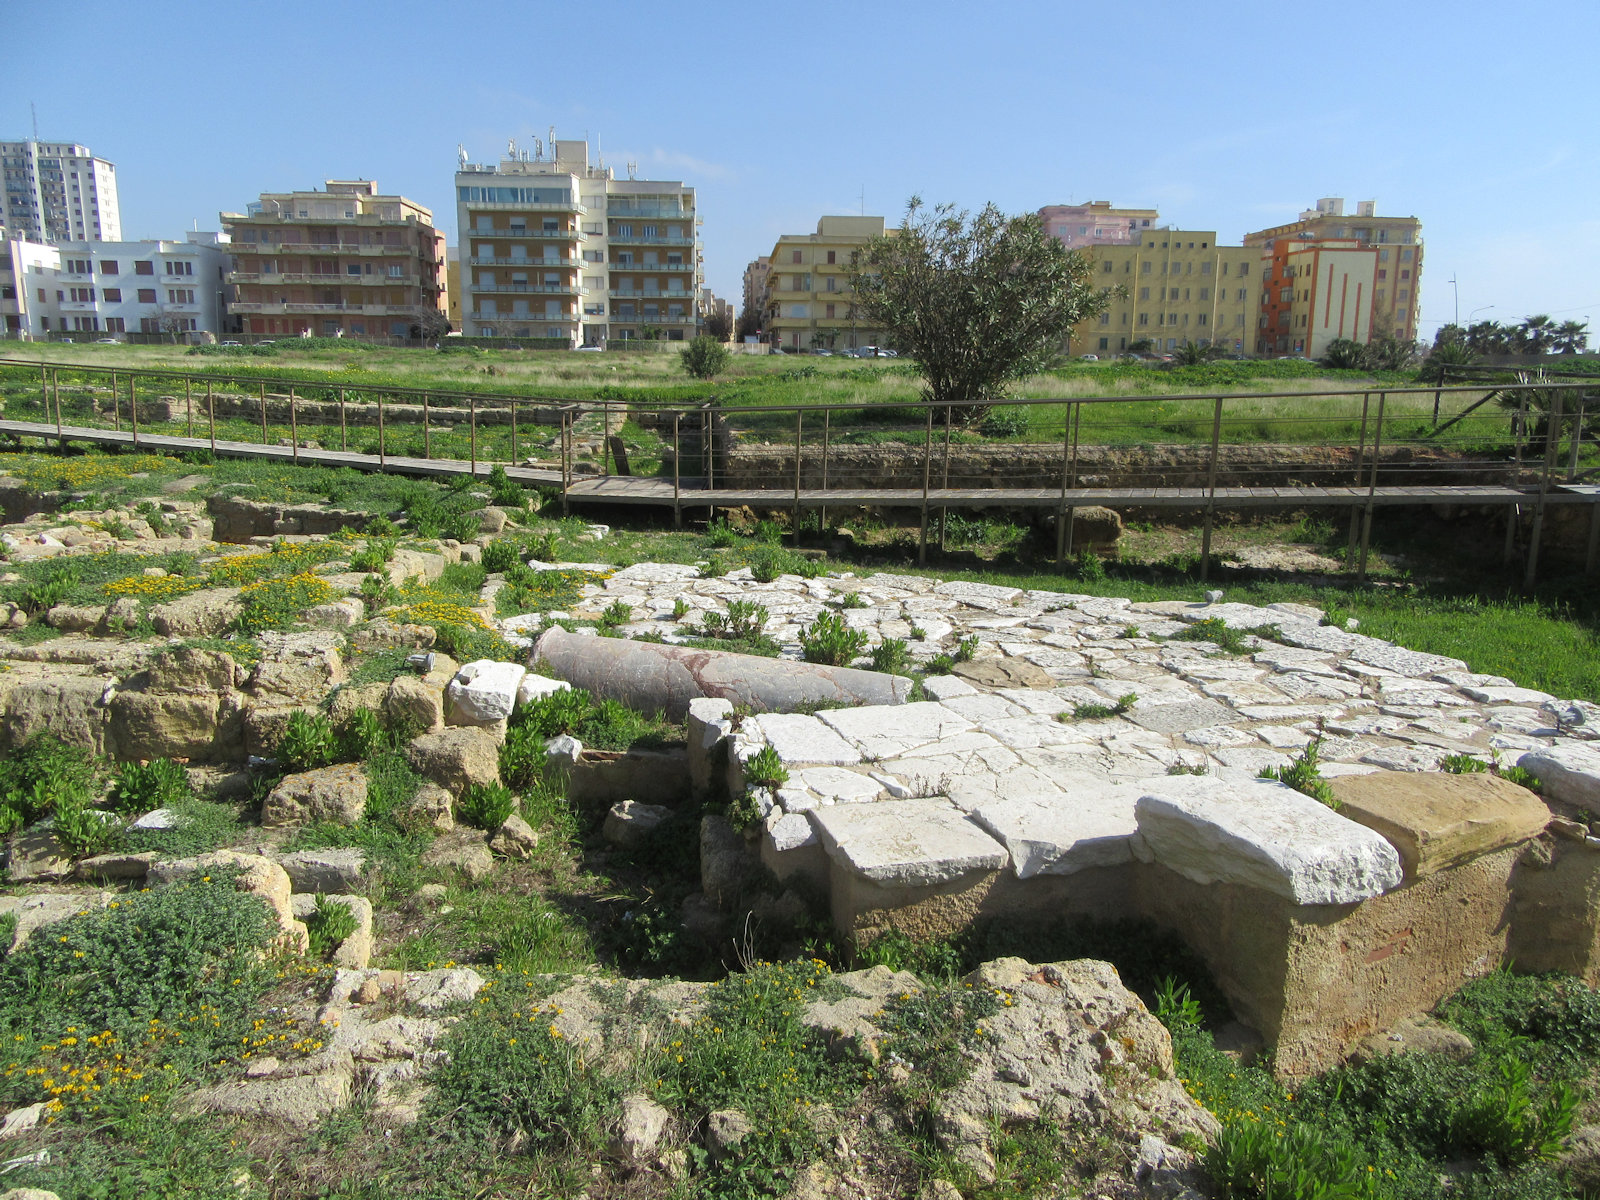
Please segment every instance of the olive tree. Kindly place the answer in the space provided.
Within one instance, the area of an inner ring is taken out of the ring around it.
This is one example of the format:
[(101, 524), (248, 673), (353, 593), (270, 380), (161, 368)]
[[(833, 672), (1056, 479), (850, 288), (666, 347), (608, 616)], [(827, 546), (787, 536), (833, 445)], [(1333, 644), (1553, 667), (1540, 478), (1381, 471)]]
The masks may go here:
[(1006, 216), (991, 203), (974, 215), (945, 204), (930, 208), (913, 196), (900, 229), (873, 240), (855, 257), (850, 280), (862, 324), (882, 329), (889, 344), (914, 357), (925, 382), (923, 398), (963, 423), (981, 419), (991, 405), (1003, 399), (1007, 386), (1053, 364), (1074, 325), (1102, 311), (1108, 299), (1092, 282), (1092, 260), (1066, 249), (1033, 214)]

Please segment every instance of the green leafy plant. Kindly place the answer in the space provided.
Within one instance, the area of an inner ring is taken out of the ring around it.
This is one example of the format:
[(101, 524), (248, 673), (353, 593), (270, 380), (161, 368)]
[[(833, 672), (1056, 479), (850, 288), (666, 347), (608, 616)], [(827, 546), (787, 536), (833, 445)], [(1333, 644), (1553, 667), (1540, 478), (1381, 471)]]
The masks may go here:
[(522, 486), (510, 478), (503, 464), (496, 464), (491, 468), (487, 480), (492, 504), (496, 506), (513, 510), (522, 508), (526, 502), (526, 494)]
[(528, 550), (532, 558), (545, 563), (558, 562), (562, 558), (560, 534), (552, 529), (534, 536)]
[(1543, 793), (1543, 782), (1530, 771), (1520, 766), (1505, 767), (1499, 771), (1500, 778), (1527, 788), (1536, 793)]
[(330, 602), (336, 598), (334, 591), (325, 581), (308, 573), (300, 573), (285, 579), (267, 579), (245, 586), (240, 595), (241, 610), (233, 625), (237, 631), (249, 634), (259, 633), (269, 629), (287, 628), (302, 619), (307, 609)]
[(789, 773), (777, 751), (772, 746), (763, 746), (743, 764), (743, 771), (746, 781), (753, 786), (776, 790), (788, 782)]
[(1076, 574), (1079, 579), (1088, 582), (1104, 582), (1108, 576), (1105, 566), (1099, 555), (1088, 551), (1079, 553), (1076, 564)]
[(163, 808), (170, 808), (193, 797), (193, 789), (187, 772), (181, 764), (164, 757), (145, 762), (124, 764), (120, 769), (109, 793), (109, 801), (114, 811), (125, 814), (140, 814)]
[(1482, 759), (1469, 753), (1453, 753), (1440, 757), (1439, 768), (1442, 772), (1454, 774), (1464, 774), (1487, 773), (1490, 769), (1490, 764)]
[(689, 613), (689, 606), (686, 600), (680, 595), (675, 597), (671, 613), (672, 619), (680, 621)]
[(339, 740), (328, 717), (320, 713), (297, 709), (290, 716), (274, 752), (280, 768), (286, 773), (292, 774), (316, 769), (338, 761), (340, 752)]
[(1112, 703), (1087, 702), (1075, 704), (1072, 711), (1059, 714), (1057, 719), (1063, 722), (1086, 720), (1100, 720), (1122, 715), (1129, 711), (1137, 702), (1138, 696), (1131, 692), (1121, 696)]
[(1304, 794), (1337, 811), (1342, 806), (1336, 798), (1328, 781), (1321, 776), (1319, 757), (1322, 736), (1319, 732), (1298, 755), (1293, 756), (1287, 765), (1263, 768), (1258, 774), (1259, 778), (1276, 780)]
[(53, 828), (57, 840), (74, 860), (110, 852), (119, 844), (122, 825), (109, 813), (76, 800), (65, 802), (57, 800), (53, 814)]
[(499, 769), (502, 780), (513, 790), (521, 791), (531, 786), (542, 776), (546, 757), (545, 741), (533, 723), (513, 723), (507, 730), (506, 737), (499, 750)]
[(1533, 1099), (1530, 1066), (1517, 1056), (1504, 1056), (1496, 1064), (1496, 1073), (1482, 1089), (1464, 1099), (1456, 1115), (1454, 1133), (1458, 1145), (1469, 1151), (1492, 1154), (1503, 1166), (1513, 1166), (1535, 1160), (1556, 1157), (1572, 1130), (1580, 1100), (1579, 1092), (1564, 1081), (1555, 1081), (1540, 1101)]
[(866, 650), (868, 639), (866, 631), (850, 628), (838, 613), (824, 612), (809, 626), (801, 630), (799, 635), (804, 661), (839, 666), (847, 665)]
[(951, 673), (956, 663), (956, 659), (948, 653), (942, 653), (931, 656), (927, 661), (924, 668), (925, 675), (946, 675)]
[(714, 610), (706, 610), (701, 617), (701, 627), (706, 636), (731, 641), (744, 641), (759, 637), (769, 617), (768, 609), (752, 601), (735, 600), (728, 603), (726, 613), (719, 613)]
[(899, 639), (886, 637), (871, 652), (873, 670), (889, 673), (897, 673), (904, 670), (909, 661), (909, 647), (906, 641)]
[(577, 688), (564, 688), (537, 698), (517, 710), (511, 720), (512, 727), (526, 727), (531, 729), (541, 738), (575, 734), (594, 709), (593, 699), (586, 690)]
[(840, 594), (838, 601), (838, 607), (845, 610), (854, 609), (862, 609), (870, 607), (869, 601), (857, 590), (850, 590)]
[(356, 932), (359, 923), (350, 906), (343, 901), (332, 899), (320, 893), (315, 896), (314, 910), (306, 920), (310, 955), (317, 960), (327, 960), (349, 936)]
[(398, 543), (396, 538), (370, 538), (365, 549), (351, 556), (350, 562), (352, 571), (367, 572), (379, 572), (392, 560)]
[(483, 548), (481, 561), (487, 572), (494, 573), (504, 573), (522, 565), (521, 548), (518, 542), (508, 538), (499, 538), (491, 542)]
[(377, 712), (367, 708), (359, 708), (336, 731), (336, 756), (338, 760), (358, 762), (366, 761), (381, 750), (389, 748), (390, 736)]
[(619, 599), (613, 602), (604, 609), (598, 623), (603, 628), (614, 629), (630, 622), (633, 618), (633, 611), (631, 606)]
[(974, 635), (961, 639), (958, 643), (954, 655), (956, 662), (967, 662), (973, 659), (981, 643), (978, 636)]
[(32, 735), (11, 750), (9, 756), (0, 762), (0, 834), (8, 833), (31, 823), (60, 806), (82, 808), (87, 806), (92, 796), (97, 774), (95, 762), (76, 748), (69, 746), (53, 733), (42, 731)]
[(1278, 1122), (1264, 1117), (1227, 1122), (1205, 1156), (1205, 1165), (1220, 1200), (1359, 1200), (1364, 1194), (1358, 1157), (1349, 1145), (1298, 1122), (1283, 1130)]
[(680, 360), (685, 371), (695, 379), (710, 380), (726, 368), (731, 358), (731, 352), (718, 340), (708, 335), (699, 335), (679, 352)]
[(455, 816), (464, 823), (489, 832), (497, 831), (513, 813), (516, 807), (515, 797), (509, 788), (502, 784), (471, 784), (463, 791), (456, 805)]
[(386, 576), (370, 573), (362, 582), (357, 595), (362, 602), (365, 612), (369, 617), (385, 608), (398, 603), (400, 599), (400, 593)]

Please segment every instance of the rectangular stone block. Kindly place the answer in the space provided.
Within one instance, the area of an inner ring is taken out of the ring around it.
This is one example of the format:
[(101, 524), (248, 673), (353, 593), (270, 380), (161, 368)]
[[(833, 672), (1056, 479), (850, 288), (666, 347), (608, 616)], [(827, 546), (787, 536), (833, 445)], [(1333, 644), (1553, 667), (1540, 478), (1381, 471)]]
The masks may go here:
[(947, 799), (940, 797), (821, 808), (808, 814), (837, 870), (844, 870), (879, 884), (921, 887), (947, 882), (973, 872), (997, 870), (1008, 863), (1008, 852)]

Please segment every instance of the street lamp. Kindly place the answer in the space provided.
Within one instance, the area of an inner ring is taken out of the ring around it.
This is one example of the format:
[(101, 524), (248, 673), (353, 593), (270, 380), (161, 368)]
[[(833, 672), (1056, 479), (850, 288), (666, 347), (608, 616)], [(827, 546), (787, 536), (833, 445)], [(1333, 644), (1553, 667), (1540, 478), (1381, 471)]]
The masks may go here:
[(1492, 304), (1472, 309), (1469, 313), (1468, 324), (1469, 328), (1473, 317), (1477, 312), (1490, 310), (1496, 306)]

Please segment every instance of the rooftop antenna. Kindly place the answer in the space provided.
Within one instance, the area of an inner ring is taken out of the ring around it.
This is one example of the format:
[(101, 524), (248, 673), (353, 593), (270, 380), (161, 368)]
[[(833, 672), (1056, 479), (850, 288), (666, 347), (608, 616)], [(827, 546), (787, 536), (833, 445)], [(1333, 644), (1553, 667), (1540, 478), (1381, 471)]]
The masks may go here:
[(468, 164), (468, 155), (463, 144), (458, 144), (457, 152), (459, 168), (464, 170)]
[(508, 139), (508, 158), (514, 161), (517, 157), (517, 151), (515, 139), (516, 138), (512, 137)]
[(36, 143), (39, 139), (37, 121), (37, 115), (36, 104), (30, 100), (30, 108), (32, 119), (33, 139)]
[(860, 215), (864, 216), (864, 184), (863, 184), (859, 193)]
[(548, 144), (550, 148), (552, 159), (556, 158), (556, 137), (554, 124), (548, 126)]
[(636, 179), (637, 167), (638, 165), (636, 161), (628, 161), (626, 167), (629, 179), (632, 180)]
[(535, 160), (542, 161), (544, 157), (544, 144), (535, 136), (534, 141), (535, 150), (534, 154)]

